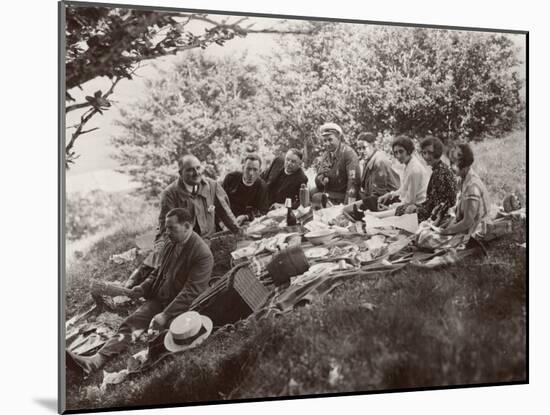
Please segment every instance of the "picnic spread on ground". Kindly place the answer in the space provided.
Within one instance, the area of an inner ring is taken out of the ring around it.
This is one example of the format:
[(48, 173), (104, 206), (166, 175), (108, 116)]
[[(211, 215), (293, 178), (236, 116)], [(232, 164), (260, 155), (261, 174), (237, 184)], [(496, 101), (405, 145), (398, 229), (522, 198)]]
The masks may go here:
[[(483, 237), (479, 237), (474, 244), (428, 251), (420, 249), (413, 243), (420, 229), (416, 213), (393, 216), (364, 211), (361, 220), (353, 216), (359, 201), (346, 206), (341, 204), (315, 210), (310, 206), (300, 206), (292, 211), (298, 223), (292, 226), (287, 225), (288, 208), (276, 209), (254, 219), (240, 236), (225, 230), (213, 235), (209, 242), (215, 261), (229, 266), (225, 275), (213, 275), (208, 288), (194, 299), (188, 311), (172, 321), (169, 328), (158, 332), (143, 330), (132, 332), (132, 343), (142, 344), (143, 348), (131, 356), (124, 370), (114, 373), (104, 372), (102, 391), (109, 385), (122, 382), (129, 376), (149, 369), (168, 356), (199, 346), (212, 332), (251, 316), (258, 318), (290, 311), (295, 307), (319, 299), (350, 278), (379, 278), (406, 266), (431, 268), (453, 264), (470, 255), (484, 254), (483, 243), (489, 241), (512, 231), (512, 221), (525, 221), (525, 210), (521, 208), (509, 212), (501, 207), (496, 215), (482, 225)], [(96, 304), (66, 322), (66, 340), (68, 353), (86, 356), (98, 351), (116, 332), (123, 319), (116, 311), (135, 304), (129, 297), (131, 290), (116, 283), (94, 280), (91, 284), (91, 292)], [(137, 248), (111, 257), (112, 262), (134, 261)]]
[(420, 144), (423, 163), (415, 152), (415, 144), (409, 136), (398, 136), (392, 143), (393, 156), (404, 167), (401, 176), (393, 173), (385, 158), (374, 146), (376, 135), (365, 137), (362, 164), (353, 148), (343, 142), (343, 130), (338, 124), (328, 122), (318, 129), (326, 148), (315, 176), (315, 188), (306, 187), (308, 179), (302, 168), (303, 155), (300, 149), (289, 148), (284, 158), (278, 157), (260, 174), (261, 158), (252, 152), (243, 157), (242, 172), (229, 173), (222, 184), (203, 175), (203, 166), (197, 157), (187, 153), (178, 161), (179, 177), (167, 186), (161, 194), (158, 227), (147, 244), (142, 236), (130, 250), (109, 256), (114, 264), (134, 263), (140, 255), (139, 263), (124, 284), (92, 279), (90, 287), (94, 305), (66, 322), (66, 366), (84, 375), (99, 371), (111, 358), (131, 349), (133, 353), (124, 369), (114, 372), (104, 372), (102, 389), (149, 369), (169, 356), (195, 348), (207, 341), (211, 333), (219, 333), (251, 318), (263, 319), (289, 312), (300, 306), (319, 300), (350, 279), (380, 279), (407, 266), (429, 269), (456, 264), (470, 256), (487, 254), (485, 244), (514, 230), (514, 223), (525, 225), (526, 213), (516, 195), (507, 195), (499, 208), (492, 205), (486, 186), (473, 168), (474, 156), (469, 144), (460, 143), (448, 150), (449, 166), (442, 161), (443, 145), (440, 139), (428, 135)]

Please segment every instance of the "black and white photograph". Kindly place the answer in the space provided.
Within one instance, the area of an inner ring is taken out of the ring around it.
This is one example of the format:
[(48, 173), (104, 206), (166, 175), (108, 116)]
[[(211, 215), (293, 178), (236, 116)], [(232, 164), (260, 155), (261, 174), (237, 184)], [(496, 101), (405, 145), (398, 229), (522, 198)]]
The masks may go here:
[(246, 402), (256, 401), (528, 384), (528, 377), (528, 30), (394, 22), (270, 14), (181, 8), (61, 1), (59, 5), (59, 107), (60, 246), (59, 411), (78, 412)]

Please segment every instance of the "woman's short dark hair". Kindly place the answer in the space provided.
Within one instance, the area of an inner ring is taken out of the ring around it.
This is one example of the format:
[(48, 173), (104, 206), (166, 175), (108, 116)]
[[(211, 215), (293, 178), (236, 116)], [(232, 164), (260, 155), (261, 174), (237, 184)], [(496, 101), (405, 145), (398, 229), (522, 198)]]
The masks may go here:
[(407, 136), (403, 135), (399, 135), (401, 136), (396, 137), (392, 143), (392, 150), (393, 150), (395, 146), (399, 146), (405, 149), (406, 151), (409, 155), (413, 153), (414, 149), (414, 144), (412, 140), (412, 139)]
[(301, 160), (303, 160), (303, 155), (302, 151), (296, 148), (291, 148), (287, 151), (293, 153), (295, 155)]
[(420, 144), (420, 147), (423, 149), (431, 145), (433, 146), (433, 153), (432, 153), (435, 158), (439, 158), (442, 156), (443, 152), (443, 145), (440, 139), (434, 136), (429, 135), (425, 137)]
[(468, 167), (472, 165), (474, 161), (474, 157), (472, 149), (470, 145), (466, 143), (459, 143), (454, 146), (455, 150), (459, 150), (459, 154), (455, 151), (452, 152), (454, 158), (458, 159), (457, 166), (462, 169)]
[(194, 221), (194, 216), (193, 212), (189, 209), (185, 208), (173, 208), (166, 214), (166, 218), (170, 217), (175, 216), (180, 224), (187, 222), (192, 224)]
[(258, 161), (261, 168), (262, 162), (262, 161), (260, 157), (257, 153), (249, 153), (244, 157), (243, 161), (243, 165), (247, 160), (256, 161)]

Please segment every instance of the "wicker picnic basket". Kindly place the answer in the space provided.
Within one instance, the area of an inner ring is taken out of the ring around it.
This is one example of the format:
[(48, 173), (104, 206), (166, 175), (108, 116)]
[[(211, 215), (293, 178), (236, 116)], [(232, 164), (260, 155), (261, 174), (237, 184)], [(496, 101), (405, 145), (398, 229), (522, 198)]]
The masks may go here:
[(248, 316), (262, 307), (270, 295), (270, 290), (260, 283), (246, 263), (235, 267), (221, 278), (211, 287), (196, 298), (189, 308), (209, 317), (213, 322), (215, 326), (222, 326), (229, 323), (233, 323)]

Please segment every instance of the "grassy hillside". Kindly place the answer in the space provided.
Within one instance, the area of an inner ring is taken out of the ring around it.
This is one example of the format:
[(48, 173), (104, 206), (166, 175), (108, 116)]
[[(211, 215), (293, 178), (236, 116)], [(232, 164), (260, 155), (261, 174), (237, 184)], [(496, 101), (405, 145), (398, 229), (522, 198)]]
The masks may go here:
[[(131, 378), (121, 385), (111, 386), (103, 394), (97, 389), (103, 374), (98, 374), (82, 382), (73, 377), (68, 379), (68, 407), (72, 409), (253, 398), (295, 395), (485, 383), (525, 381), (526, 321), (526, 252), (516, 245), (525, 241), (525, 231), (517, 228), (515, 234), (490, 244), (488, 257), (470, 258), (466, 263), (435, 271), (407, 267), (391, 275), (351, 279), (328, 295), (320, 302), (299, 308), (290, 313), (260, 320), (250, 319), (215, 333), (200, 347), (170, 359), (145, 375)], [(524, 201), (525, 193), (525, 134), (519, 132), (502, 139), (475, 144), (478, 169), (496, 200), (500, 200), (506, 190), (518, 191)], [(68, 287), (69, 317), (88, 302), (85, 283), (89, 275), (103, 276), (108, 279), (124, 279), (134, 264), (115, 266), (107, 261), (108, 255), (130, 248), (135, 231), (127, 230), (100, 242), (69, 270)], [(125, 366), (125, 357), (107, 366), (107, 371), (120, 370)]]
[(473, 144), (474, 154), (476, 158), (475, 164), (475, 168), (486, 185), (491, 194), (496, 201), (501, 201), (507, 193), (516, 193), (524, 204), (526, 199), (526, 177), (527, 173), (526, 162), (526, 138), (525, 131), (518, 131), (502, 139), (491, 139), (481, 142)]

